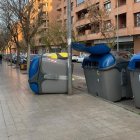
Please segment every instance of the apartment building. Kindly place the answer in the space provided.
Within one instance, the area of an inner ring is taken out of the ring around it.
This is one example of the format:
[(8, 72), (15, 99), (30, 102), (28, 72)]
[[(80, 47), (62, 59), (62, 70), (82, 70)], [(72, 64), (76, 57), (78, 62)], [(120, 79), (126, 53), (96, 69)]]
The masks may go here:
[[(42, 10), (41, 15), (39, 16), (43, 17), (41, 19), (42, 24), (39, 28), (37, 33), (36, 34), (34, 38), (34, 48), (31, 50), (35, 53), (42, 53), (43, 49), (44, 51), (45, 45), (42, 41), (42, 37), (45, 33), (45, 32), (47, 29), (48, 19), (47, 21), (48, 17), (48, 9), (47, 11), (48, 7), (48, 1), (46, 0), (36, 0), (35, 7), (36, 11), (38, 11)], [(34, 22), (36, 20), (32, 21)], [(35, 19), (36, 17), (33, 18)], [(37, 15), (38, 17), (38, 14)]]
[(46, 52), (46, 45), (43, 40), (43, 38), (46, 34), (46, 32), (48, 28), (49, 23), (53, 22), (53, 21), (57, 16), (58, 12), (57, 12), (56, 8), (59, 2), (60, 1), (48, 0), (36, 0), (36, 4), (35, 6), (38, 10), (39, 12), (40, 8), (42, 10), (42, 14), (39, 16), (43, 17), (41, 18), (42, 20), (42, 24), (39, 28), (37, 33), (34, 38), (34, 46), (35, 46), (33, 50), (33, 52), (38, 53), (42, 53)]
[[(116, 27), (118, 22), (118, 28), (117, 32), (119, 37), (119, 48), (122, 49), (129, 50), (134, 49), (134, 53), (140, 52), (140, 0), (90, 0), (92, 4), (95, 4), (99, 6), (99, 8), (105, 7), (104, 8), (110, 13), (109, 18), (111, 19), (109, 19), (114, 25)], [(94, 32), (94, 30), (91, 30), (91, 27), (90, 22), (87, 18), (87, 16), (88, 12), (86, 7), (87, 1), (88, 0), (71, 0), (71, 17), (73, 28), (76, 31), (79, 41), (84, 42), (82, 41), (86, 42), (86, 44), (90, 46), (90, 45), (103, 43), (107, 42), (102, 38), (100, 33), (98, 32)], [(59, 4), (57, 7), (58, 15), (57, 22), (61, 22), (62, 24), (66, 24), (67, 18), (67, 1), (65, 0), (59, 0)]]

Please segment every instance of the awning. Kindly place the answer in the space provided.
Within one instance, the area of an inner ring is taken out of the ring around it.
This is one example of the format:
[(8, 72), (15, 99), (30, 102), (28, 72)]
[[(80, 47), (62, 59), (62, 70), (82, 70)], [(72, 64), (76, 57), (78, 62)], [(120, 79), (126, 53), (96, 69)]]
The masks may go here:
[[(119, 37), (119, 43), (120, 43), (123, 42), (121, 43), (126, 42), (133, 42), (134, 40), (133, 36), (130, 36), (126, 37)], [(95, 44), (107, 43), (105, 39), (101, 39), (103, 40), (95, 40), (94, 43)], [(117, 41), (117, 37), (115, 41), (116, 43)], [(113, 39), (112, 38), (112, 40), (113, 40)]]

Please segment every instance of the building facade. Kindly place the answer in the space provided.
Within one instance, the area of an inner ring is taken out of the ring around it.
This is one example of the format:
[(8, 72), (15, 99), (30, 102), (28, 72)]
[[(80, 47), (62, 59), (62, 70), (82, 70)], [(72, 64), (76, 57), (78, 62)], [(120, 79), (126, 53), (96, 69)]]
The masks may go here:
[[(109, 13), (109, 19), (116, 27), (118, 22), (118, 28), (117, 32), (119, 37), (119, 47), (120, 49), (129, 50), (134, 49), (134, 53), (140, 52), (140, 4), (140, 0), (71, 0), (71, 17), (73, 28), (76, 32), (78, 37), (78, 40), (82, 42), (86, 42), (89, 46), (94, 44), (105, 43), (105, 40), (101, 38), (101, 34), (98, 32), (94, 32), (91, 28), (89, 19), (87, 17), (88, 12), (87, 7), (87, 1), (89, 1), (93, 4), (99, 5), (99, 9), (100, 8), (104, 7)], [(62, 24), (66, 24), (67, 20), (67, 1), (65, 0), (59, 0), (59, 5), (58, 3), (57, 9), (58, 15), (57, 22), (61, 22)]]
[(60, 1), (48, 0), (36, 0), (36, 6), (35, 4), (36, 10), (37, 8), (39, 12), (40, 8), (42, 10), (42, 14), (39, 16), (43, 17), (40, 19), (42, 19), (42, 23), (38, 30), (38, 31), (35, 36), (34, 39), (34, 50), (33, 48), (34, 53), (45, 53), (46, 51), (46, 45), (44, 41), (43, 40), (44, 36), (46, 36), (46, 32), (50, 23), (54, 21), (52, 20), (55, 20), (57, 16), (58, 12), (57, 12), (56, 8), (59, 2)]

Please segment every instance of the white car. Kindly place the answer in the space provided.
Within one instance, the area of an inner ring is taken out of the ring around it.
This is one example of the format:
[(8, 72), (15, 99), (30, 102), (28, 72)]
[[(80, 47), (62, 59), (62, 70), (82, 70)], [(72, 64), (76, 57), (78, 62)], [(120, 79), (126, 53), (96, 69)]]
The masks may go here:
[(78, 55), (72, 55), (72, 62), (77, 62), (78, 58)]
[(82, 63), (84, 59), (84, 58), (89, 56), (89, 54), (83, 54), (77, 57), (77, 62)]

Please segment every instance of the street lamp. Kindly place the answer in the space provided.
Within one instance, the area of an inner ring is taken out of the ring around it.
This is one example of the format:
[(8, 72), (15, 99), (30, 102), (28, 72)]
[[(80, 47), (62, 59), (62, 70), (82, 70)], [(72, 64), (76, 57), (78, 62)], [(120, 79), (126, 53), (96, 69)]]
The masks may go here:
[(67, 39), (68, 53), (68, 93), (69, 95), (72, 94), (72, 51), (71, 47), (72, 37), (72, 32), (71, 17), (71, 0), (67, 0)]

